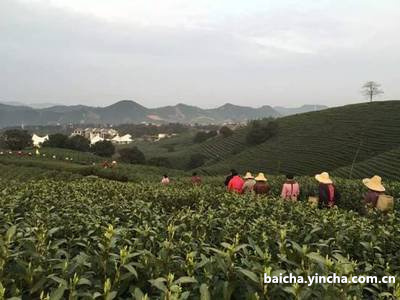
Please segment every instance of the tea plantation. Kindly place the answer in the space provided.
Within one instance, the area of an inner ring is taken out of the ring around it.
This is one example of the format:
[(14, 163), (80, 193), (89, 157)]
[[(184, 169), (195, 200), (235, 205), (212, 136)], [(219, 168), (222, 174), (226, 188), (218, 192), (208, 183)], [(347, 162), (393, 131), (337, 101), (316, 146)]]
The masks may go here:
[[(349, 105), (325, 110), (281, 118), (277, 120), (279, 128), (276, 136), (257, 146), (246, 147), (244, 151), (232, 156), (222, 155), (223, 159), (217, 163), (206, 166), (205, 171), (212, 174), (218, 174), (233, 166), (241, 170), (256, 170), (279, 174), (288, 172), (301, 175), (315, 174), (321, 170), (332, 171), (342, 167), (351, 167), (352, 163), (361, 164), (367, 160), (399, 148), (400, 144), (400, 101), (385, 101), (379, 102)], [(399, 180), (399, 175), (391, 170), (392, 158), (383, 155), (376, 162), (372, 170), (368, 172), (368, 177), (378, 173), (383, 177)], [(365, 176), (363, 172), (355, 172), (352, 177), (359, 175)], [(238, 135), (237, 140), (243, 140), (242, 135)]]
[(170, 159), (174, 167), (185, 168), (189, 156), (194, 153), (200, 153), (206, 157), (206, 162), (200, 169), (205, 174), (213, 175), (222, 174), (233, 167), (243, 172), (248, 170), (265, 172), (271, 174), (293, 173), (299, 175), (311, 175), (324, 170), (332, 172), (338, 169), (337, 175), (347, 177), (360, 178), (377, 174), (385, 178), (400, 180), (398, 173), (394, 172), (399, 160), (398, 150), (400, 146), (400, 101), (383, 101), (350, 105), (285, 117), (277, 119), (278, 129), (275, 136), (258, 145), (250, 145), (246, 143), (247, 127), (235, 131), (232, 136), (225, 138), (219, 136), (199, 144), (190, 144), (190, 138), (184, 141), (171, 139), (162, 143), (176, 143), (175, 151), (169, 152), (160, 150), (161, 144), (154, 143), (139, 146), (150, 155), (163, 156)]
[[(0, 180), (0, 299), (396, 299), (400, 298), (400, 242), (399, 211), (387, 214), (373, 212), (366, 217), (357, 212), (363, 190), (359, 181), (337, 180), (344, 197), (338, 209), (324, 210), (309, 207), (304, 201), (293, 203), (284, 202), (277, 197), (282, 177), (271, 178), (272, 195), (268, 197), (243, 196), (228, 194), (220, 185), (222, 177), (206, 178), (202, 187), (188, 187), (186, 178), (180, 178), (167, 188), (150, 182), (126, 183), (93, 178), (74, 177), (49, 179), (52, 171), (38, 171), (39, 177), (22, 177), (18, 180), (9, 175)], [(319, 284), (309, 286), (305, 284), (263, 284), (263, 273), (274, 275), (293, 273), (298, 276), (335, 274), (349, 277), (354, 275), (397, 276), (397, 284)], [(299, 178), (305, 194), (311, 193), (316, 185), (311, 178)], [(387, 184), (390, 193), (399, 199), (400, 185), (395, 182)], [(23, 167), (20, 172), (29, 172), (32, 167)], [(10, 166), (3, 166), (0, 170), (5, 174)]]

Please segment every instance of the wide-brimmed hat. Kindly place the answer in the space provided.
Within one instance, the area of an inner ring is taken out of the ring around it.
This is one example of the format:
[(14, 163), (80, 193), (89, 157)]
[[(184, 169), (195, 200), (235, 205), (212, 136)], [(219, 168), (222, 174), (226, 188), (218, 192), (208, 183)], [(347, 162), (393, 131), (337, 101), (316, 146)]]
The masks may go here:
[(368, 188), (374, 191), (380, 192), (384, 192), (385, 191), (385, 187), (382, 184), (382, 180), (380, 176), (379, 176), (376, 175), (371, 178), (366, 178), (362, 180), (363, 184)]
[(244, 177), (244, 179), (254, 179), (254, 175), (253, 177), (252, 174), (249, 172), (247, 172)]
[(257, 177), (254, 179), (257, 181), (267, 181), (267, 179), (264, 174), (265, 173), (259, 173)]
[(320, 174), (315, 175), (315, 179), (319, 182), (325, 184), (331, 184), (333, 183), (331, 179), (330, 178), (329, 173), (325, 172), (323, 172)]

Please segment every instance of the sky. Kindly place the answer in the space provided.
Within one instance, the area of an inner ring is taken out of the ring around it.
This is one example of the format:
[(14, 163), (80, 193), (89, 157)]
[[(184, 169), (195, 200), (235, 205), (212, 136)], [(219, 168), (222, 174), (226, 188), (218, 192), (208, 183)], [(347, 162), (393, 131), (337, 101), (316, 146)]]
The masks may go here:
[(400, 99), (400, 38), (400, 0), (172, 0), (0, 0), (0, 101), (34, 103), (83, 104), (97, 106), (105, 106), (124, 99), (134, 100), (148, 107), (154, 107), (183, 103), (205, 107), (214, 107), (227, 103), (250, 106), (279, 105), (292, 107), (307, 104), (342, 105), (366, 100), (360, 92), (363, 83), (370, 80), (379, 81), (385, 93), (377, 100)]

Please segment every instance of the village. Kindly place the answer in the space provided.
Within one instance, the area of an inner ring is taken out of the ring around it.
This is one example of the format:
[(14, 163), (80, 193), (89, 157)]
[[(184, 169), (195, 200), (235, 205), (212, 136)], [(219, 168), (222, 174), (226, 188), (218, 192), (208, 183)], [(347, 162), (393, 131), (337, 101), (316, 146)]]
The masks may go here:
[[(109, 141), (116, 145), (127, 145), (132, 143), (135, 141), (140, 141), (155, 142), (159, 141), (163, 139), (169, 138), (178, 135), (175, 133), (159, 133), (155, 135), (145, 135), (141, 137), (134, 139), (131, 134), (127, 134), (121, 135), (117, 129), (100, 127), (101, 128), (93, 127), (86, 128), (75, 128), (69, 137), (77, 136), (81, 136), (89, 140), (91, 145), (93, 145), (101, 141)], [(37, 147), (41, 147), (42, 144), (49, 139), (49, 135), (41, 136), (33, 132), (32, 139), (33, 146)]]

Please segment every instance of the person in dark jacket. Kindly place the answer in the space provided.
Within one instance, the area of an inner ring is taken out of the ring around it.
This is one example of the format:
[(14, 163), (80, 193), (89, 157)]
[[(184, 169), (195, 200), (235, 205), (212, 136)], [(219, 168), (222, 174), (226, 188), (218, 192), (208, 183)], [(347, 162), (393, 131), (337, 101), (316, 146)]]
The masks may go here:
[(264, 174), (265, 173), (259, 173), (257, 177), (255, 178), (256, 182), (257, 183), (253, 186), (253, 190), (256, 195), (264, 195), (268, 194), (270, 190), (270, 186), (267, 184), (267, 180)]
[(362, 180), (363, 184), (368, 188), (368, 190), (364, 197), (364, 204), (366, 208), (375, 208), (377, 204), (379, 196), (385, 193), (385, 188), (382, 183), (382, 180), (380, 176), (375, 175), (371, 178), (366, 178)]
[(226, 187), (227, 187), (231, 179), (239, 173), (234, 169), (231, 169), (230, 171), (230, 175), (227, 176), (224, 183)]
[(315, 175), (316, 180), (319, 182), (319, 207), (327, 207), (331, 208), (335, 206), (340, 198), (340, 195), (327, 172), (323, 172), (320, 174)]

